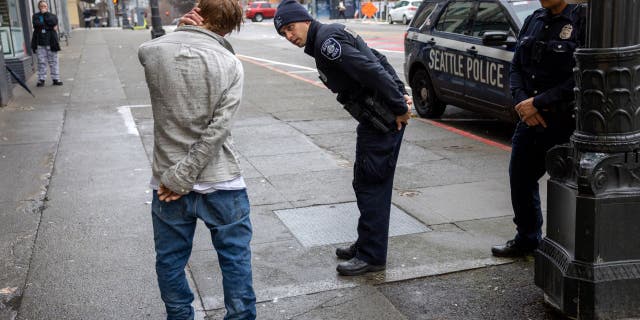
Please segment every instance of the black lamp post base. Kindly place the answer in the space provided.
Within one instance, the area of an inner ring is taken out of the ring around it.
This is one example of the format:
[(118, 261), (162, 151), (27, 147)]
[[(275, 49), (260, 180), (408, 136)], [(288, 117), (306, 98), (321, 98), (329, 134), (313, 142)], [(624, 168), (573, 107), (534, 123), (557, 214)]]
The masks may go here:
[(640, 317), (640, 261), (631, 262), (627, 261), (614, 263), (590, 264), (583, 263), (571, 259), (566, 252), (551, 240), (546, 239), (543, 243), (541, 248), (536, 254), (535, 270), (536, 269), (535, 284), (544, 290), (546, 303), (566, 316), (575, 319), (620, 319)]
[(627, 195), (599, 197), (595, 196), (581, 197), (573, 185), (551, 180), (548, 183), (549, 200), (548, 204), (547, 235), (536, 252), (535, 261), (535, 282), (545, 293), (545, 301), (566, 316), (577, 319), (615, 319), (640, 317), (640, 195)]

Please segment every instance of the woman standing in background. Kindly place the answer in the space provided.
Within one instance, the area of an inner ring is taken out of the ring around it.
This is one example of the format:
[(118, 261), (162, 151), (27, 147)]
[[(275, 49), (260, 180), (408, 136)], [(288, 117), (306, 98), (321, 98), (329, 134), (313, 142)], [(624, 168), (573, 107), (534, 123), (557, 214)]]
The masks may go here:
[(60, 81), (58, 57), (57, 53), (60, 49), (57, 32), (58, 26), (58, 17), (48, 11), (48, 5), (46, 1), (42, 0), (38, 2), (39, 12), (33, 15), (32, 20), (34, 28), (31, 44), (32, 50), (37, 53), (38, 59), (38, 79), (37, 86), (40, 87), (44, 86), (47, 72), (47, 63), (49, 66), (53, 85), (60, 86), (64, 84)]

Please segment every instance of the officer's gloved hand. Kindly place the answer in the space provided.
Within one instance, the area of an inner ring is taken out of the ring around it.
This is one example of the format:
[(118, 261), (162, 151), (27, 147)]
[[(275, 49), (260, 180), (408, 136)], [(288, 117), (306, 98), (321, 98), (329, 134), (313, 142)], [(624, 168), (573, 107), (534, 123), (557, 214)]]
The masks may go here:
[(533, 127), (539, 125), (543, 126), (546, 129), (547, 125), (544, 119), (540, 113), (539, 113), (537, 108), (533, 104), (533, 96), (519, 103), (515, 107), (515, 109), (518, 113), (520, 117), (521, 121), (525, 122), (529, 127)]
[(193, 9), (184, 15), (180, 18), (178, 26), (187, 25), (203, 25), (203, 23), (204, 19), (199, 15), (200, 9), (201, 8), (195, 7)]

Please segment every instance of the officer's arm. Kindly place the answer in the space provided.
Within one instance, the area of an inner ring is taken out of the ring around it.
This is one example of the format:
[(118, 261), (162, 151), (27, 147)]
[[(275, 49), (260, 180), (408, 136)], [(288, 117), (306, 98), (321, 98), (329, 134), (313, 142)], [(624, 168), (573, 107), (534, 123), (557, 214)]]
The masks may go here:
[(521, 51), (519, 45), (516, 49), (513, 59), (510, 70), (510, 76), (509, 80), (511, 92), (514, 104), (515, 105), (529, 98), (528, 94), (524, 91), (524, 84), (522, 71), (521, 67), (520, 60)]
[(387, 58), (376, 50), (372, 48), (371, 49), (371, 50), (375, 56), (379, 59), (380, 63), (384, 68), (392, 77), (394, 81), (397, 85), (399, 90), (405, 95), (407, 95), (408, 94), (406, 90), (404, 82), (400, 80), (400, 79), (394, 69), (388, 62)]
[(339, 35), (335, 35), (334, 39), (340, 43), (341, 47), (341, 56), (334, 60), (328, 60), (332, 63), (335, 63), (358, 82), (368, 88), (374, 90), (387, 102), (390, 109), (397, 116), (406, 114), (408, 110), (403, 93), (399, 89), (393, 78), (378, 61), (373, 61), (363, 54), (348, 41)]
[(516, 47), (514, 55), (511, 63), (510, 74), (509, 82), (514, 104), (514, 106), (523, 101), (529, 98), (528, 94), (524, 91), (524, 85), (521, 61), (522, 51), (521, 42), (524, 35), (530, 24), (533, 15), (526, 18), (522, 28), (518, 36), (518, 43)]
[(575, 83), (573, 75), (564, 81), (557, 86), (550, 89), (535, 96), (533, 100), (533, 105), (538, 109), (549, 107), (556, 106), (561, 103), (573, 100), (574, 94), (573, 88), (575, 87)]

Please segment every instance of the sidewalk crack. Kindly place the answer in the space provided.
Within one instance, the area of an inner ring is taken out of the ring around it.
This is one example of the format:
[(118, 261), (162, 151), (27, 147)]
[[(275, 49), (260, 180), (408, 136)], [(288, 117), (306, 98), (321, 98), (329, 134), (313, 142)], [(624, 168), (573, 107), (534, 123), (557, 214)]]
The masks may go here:
[(355, 297), (350, 299), (347, 299), (336, 304), (330, 305), (331, 302), (343, 297), (345, 297), (341, 295), (337, 295), (337, 296), (332, 297), (321, 303), (303, 312), (294, 315), (289, 318), (289, 319), (293, 319), (301, 317), (314, 311), (326, 308), (335, 307), (336, 307), (350, 303), (359, 298)]

